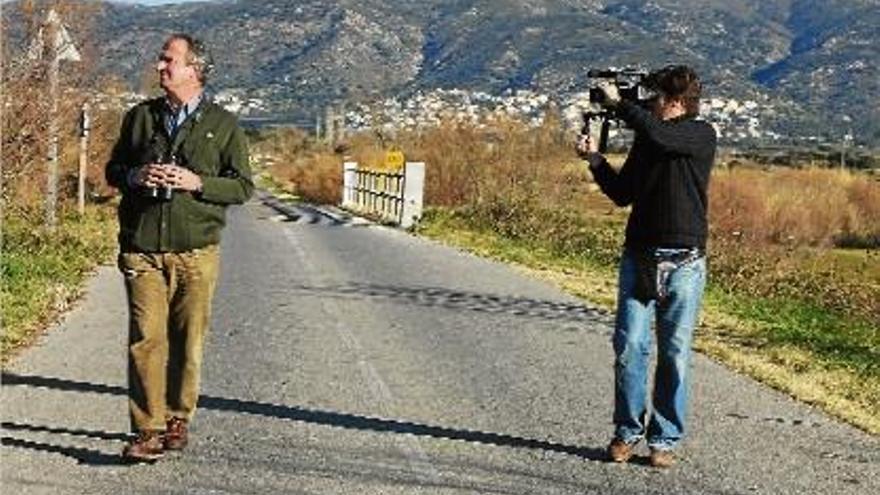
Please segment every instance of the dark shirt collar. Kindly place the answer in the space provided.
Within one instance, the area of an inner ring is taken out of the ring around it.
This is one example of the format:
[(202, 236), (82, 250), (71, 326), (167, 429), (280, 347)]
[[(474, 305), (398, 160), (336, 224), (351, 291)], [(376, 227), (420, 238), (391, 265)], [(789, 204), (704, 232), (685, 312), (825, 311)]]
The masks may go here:
[(164, 106), (164, 121), (165, 129), (168, 135), (173, 137), (190, 116), (195, 114), (196, 122), (199, 117), (197, 113), (198, 108), (203, 100), (203, 93), (201, 92), (195, 96), (183, 105), (179, 107), (174, 106), (170, 99), (166, 98)]

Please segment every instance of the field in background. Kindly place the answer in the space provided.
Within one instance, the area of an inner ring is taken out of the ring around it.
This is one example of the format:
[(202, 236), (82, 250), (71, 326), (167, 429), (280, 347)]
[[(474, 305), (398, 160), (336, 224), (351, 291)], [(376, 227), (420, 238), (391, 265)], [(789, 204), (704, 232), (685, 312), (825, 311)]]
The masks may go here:
[[(732, 166), (718, 164), (711, 185), (710, 283), (698, 346), (704, 352), (808, 402), (815, 403), (871, 432), (880, 433), (880, 200), (880, 182), (870, 174), (815, 167), (799, 169), (771, 167), (739, 160)], [(438, 128), (388, 137), (362, 133), (333, 148), (316, 144), (301, 132), (279, 129), (264, 134), (255, 149), (274, 160), (269, 172), (283, 189), (310, 201), (339, 203), (342, 160), (353, 159), (364, 165), (379, 166), (389, 146), (401, 147), (409, 160), (427, 162), (426, 204), (431, 208), (419, 232), (531, 269), (596, 304), (614, 307), (615, 273), (627, 210), (617, 208), (600, 193), (572, 152), (570, 142), (553, 119), (534, 130), (512, 121), (492, 121), (481, 127), (449, 123)]]

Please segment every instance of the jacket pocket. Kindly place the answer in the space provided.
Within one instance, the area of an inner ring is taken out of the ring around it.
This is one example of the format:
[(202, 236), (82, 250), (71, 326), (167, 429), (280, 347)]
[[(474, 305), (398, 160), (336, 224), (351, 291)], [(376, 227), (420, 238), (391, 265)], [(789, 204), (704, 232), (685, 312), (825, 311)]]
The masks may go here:
[(219, 242), (220, 232), (225, 223), (225, 208), (221, 205), (214, 204), (200, 201), (187, 194), (184, 201), (185, 218), (183, 223), (186, 233), (187, 245), (192, 248), (202, 247)]
[(122, 273), (126, 281), (132, 281), (147, 273), (159, 271), (162, 268), (157, 264), (155, 256), (147, 253), (131, 252), (122, 252), (118, 255), (117, 262), (117, 266)]
[[(146, 208), (139, 199), (133, 196), (128, 196), (123, 198), (118, 210), (118, 217), (121, 239), (125, 242), (133, 242), (138, 233), (142, 228), (143, 220), (146, 213)], [(131, 194), (138, 194), (137, 191)]]

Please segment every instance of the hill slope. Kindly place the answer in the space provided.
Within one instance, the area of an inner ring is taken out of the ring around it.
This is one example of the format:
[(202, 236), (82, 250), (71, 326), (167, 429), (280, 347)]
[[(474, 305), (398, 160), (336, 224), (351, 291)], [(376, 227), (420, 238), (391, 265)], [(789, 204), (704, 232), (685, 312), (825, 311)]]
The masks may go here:
[[(555, 95), (584, 89), (587, 68), (636, 64), (653, 68), (670, 62), (689, 63), (704, 74), (709, 95), (756, 101), (775, 109), (774, 129), (788, 134), (824, 134), (834, 139), (852, 127), (860, 141), (880, 144), (880, 49), (880, 11), (877, 0), (377, 0), (227, 1), (148, 7), (106, 3), (95, 20), (100, 68), (124, 75), (134, 87), (140, 84), (164, 35), (175, 30), (194, 32), (214, 46), (220, 69), (213, 83), (215, 89), (233, 89), (269, 102), (270, 113), (307, 116), (334, 100), (355, 100), (408, 93), (427, 88), (462, 88), (492, 92), (527, 88)], [(14, 9), (4, 8), (4, 29), (15, 30)]]

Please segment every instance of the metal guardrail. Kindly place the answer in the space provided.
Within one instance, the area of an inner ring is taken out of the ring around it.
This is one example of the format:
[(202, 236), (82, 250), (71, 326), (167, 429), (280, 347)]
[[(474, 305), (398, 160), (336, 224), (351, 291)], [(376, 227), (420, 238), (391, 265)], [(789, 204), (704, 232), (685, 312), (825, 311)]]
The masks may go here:
[(425, 164), (421, 162), (407, 162), (402, 171), (392, 172), (360, 168), (356, 162), (345, 162), (343, 166), (343, 183), (342, 206), (349, 209), (393, 223), (405, 228), (413, 227), (422, 217), (425, 174)]

